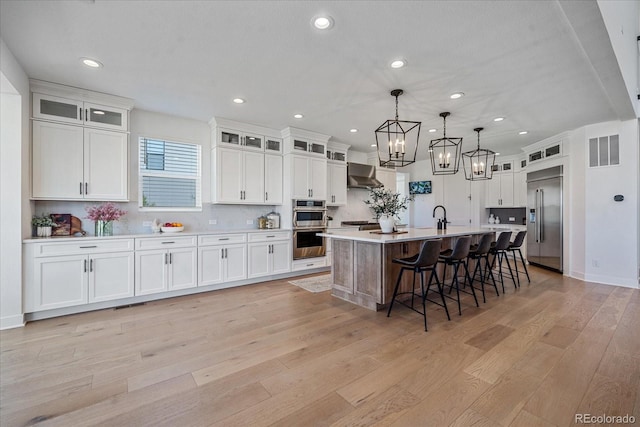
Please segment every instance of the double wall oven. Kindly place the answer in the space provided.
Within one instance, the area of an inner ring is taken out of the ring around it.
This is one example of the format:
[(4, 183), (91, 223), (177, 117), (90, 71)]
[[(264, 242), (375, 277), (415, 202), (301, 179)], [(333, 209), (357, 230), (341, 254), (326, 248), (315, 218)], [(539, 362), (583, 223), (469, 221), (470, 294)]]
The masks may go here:
[(327, 209), (324, 201), (310, 200), (293, 200), (293, 259), (300, 259), (318, 257), (324, 256), (326, 252), (325, 238), (317, 236), (317, 233), (322, 233), (326, 232), (327, 222)]

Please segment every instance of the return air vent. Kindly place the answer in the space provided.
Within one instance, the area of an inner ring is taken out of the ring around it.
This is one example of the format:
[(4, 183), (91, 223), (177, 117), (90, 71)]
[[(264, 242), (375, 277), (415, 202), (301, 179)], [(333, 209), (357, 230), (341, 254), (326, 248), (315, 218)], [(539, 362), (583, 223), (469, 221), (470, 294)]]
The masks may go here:
[(589, 167), (598, 167), (615, 165), (619, 165), (619, 135), (613, 135), (609, 136), (605, 136), (596, 138), (589, 138)]

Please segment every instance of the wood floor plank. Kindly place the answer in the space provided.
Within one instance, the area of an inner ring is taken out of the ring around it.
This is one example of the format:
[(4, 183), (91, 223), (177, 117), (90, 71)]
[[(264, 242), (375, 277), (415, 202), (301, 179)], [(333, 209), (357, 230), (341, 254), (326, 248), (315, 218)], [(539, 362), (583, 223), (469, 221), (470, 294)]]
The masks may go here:
[(101, 310), (28, 323), (24, 328), (0, 331), (0, 425), (85, 426), (98, 425), (213, 426), (390, 426), (455, 425), (565, 426), (571, 424), (576, 411), (630, 412), (640, 419), (640, 290), (584, 282), (531, 266), (531, 282), (498, 296), (488, 293), (487, 302), (476, 307), (471, 296), (463, 295), (463, 316), (453, 313), (449, 322), (442, 309), (429, 306), (429, 331), (425, 333), (421, 316), (400, 306), (391, 314), (367, 310), (322, 293), (310, 293), (281, 280), (147, 303), (117, 310)]

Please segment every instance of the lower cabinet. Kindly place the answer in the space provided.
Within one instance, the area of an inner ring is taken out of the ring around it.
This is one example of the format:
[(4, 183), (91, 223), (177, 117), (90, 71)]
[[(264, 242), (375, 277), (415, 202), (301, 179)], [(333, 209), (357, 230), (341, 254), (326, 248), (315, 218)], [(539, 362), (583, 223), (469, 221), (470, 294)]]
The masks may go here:
[(288, 231), (274, 231), (264, 233), (249, 233), (248, 238), (248, 278), (252, 278), (277, 274), (286, 273), (291, 271), (292, 246), (291, 233)]
[(196, 247), (197, 241), (195, 236), (180, 237), (144, 238), (136, 239), (135, 266), (135, 295), (143, 295), (188, 288), (197, 286), (197, 251)]
[(143, 295), (194, 287), (197, 285), (196, 276), (196, 248), (177, 248), (173, 249), (136, 251), (136, 268), (135, 295)]
[(246, 234), (230, 234), (228, 235), (209, 235), (199, 236), (198, 246), (198, 285), (201, 286), (213, 285), (245, 279), (247, 278), (247, 257)]
[[(28, 245), (25, 258), (25, 312), (34, 312), (74, 306), (134, 296), (134, 262), (133, 239), (102, 241), (82, 241), (82, 243), (48, 243)], [(105, 252), (110, 250), (122, 252)]]

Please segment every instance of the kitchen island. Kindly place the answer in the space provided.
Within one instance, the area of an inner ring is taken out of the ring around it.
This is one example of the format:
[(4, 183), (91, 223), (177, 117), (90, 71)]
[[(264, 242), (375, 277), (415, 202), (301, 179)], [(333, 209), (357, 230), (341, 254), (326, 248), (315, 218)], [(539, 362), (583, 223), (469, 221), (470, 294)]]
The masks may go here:
[[(480, 228), (458, 227), (449, 227), (446, 231), (433, 228), (410, 228), (400, 229), (398, 234), (381, 234), (377, 231), (336, 230), (318, 235), (332, 239), (332, 295), (372, 310), (380, 310), (390, 302), (400, 269), (400, 265), (392, 263), (392, 259), (411, 256), (418, 253), (424, 240), (443, 239), (442, 249), (453, 248), (458, 237), (472, 235), (472, 243), (477, 243), (483, 234), (494, 233), (494, 231)], [(401, 286), (401, 291), (410, 290), (412, 285), (412, 274), (405, 274)], [(443, 278), (443, 273), (440, 269), (438, 277)]]

